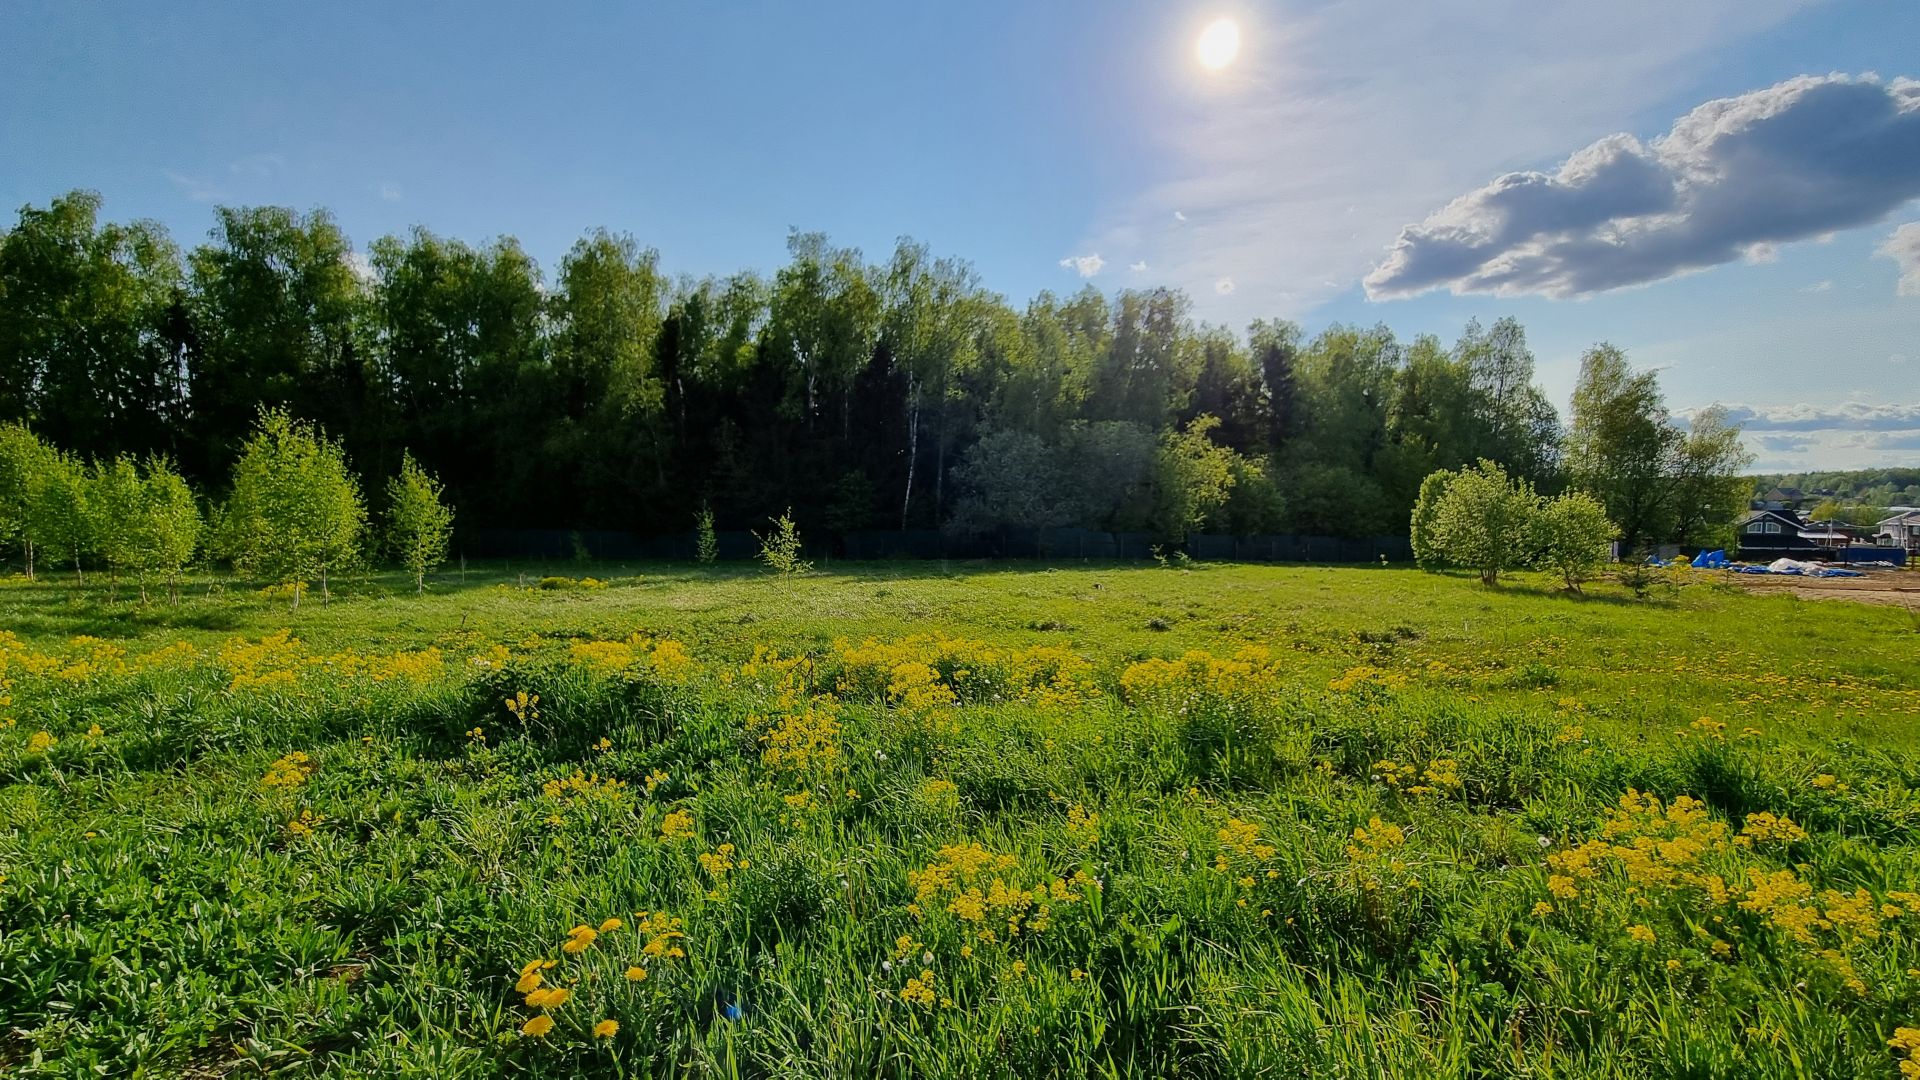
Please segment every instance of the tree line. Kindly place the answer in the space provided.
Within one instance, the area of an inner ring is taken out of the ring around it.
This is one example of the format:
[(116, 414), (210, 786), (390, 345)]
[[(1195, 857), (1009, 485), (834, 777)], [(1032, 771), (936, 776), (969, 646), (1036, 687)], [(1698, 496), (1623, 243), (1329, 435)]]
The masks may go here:
[(225, 562), (244, 577), (284, 584), (296, 607), (312, 578), (317, 578), (323, 599), (329, 596), (329, 579), (385, 551), (407, 569), (422, 592), (426, 574), (446, 560), (453, 516), (437, 480), (406, 454), (385, 489), (384, 530), (370, 530), (368, 508), (341, 445), (280, 409), (261, 408), (252, 434), (241, 446), (222, 500), (203, 501), (165, 455), (87, 460), (48, 445), (19, 423), (0, 424), (0, 544), (16, 550), (28, 579), (48, 565), (69, 567), (83, 585), (89, 566), (106, 573), (114, 595), (123, 576), (136, 580), (144, 601), (151, 583), (161, 582), (176, 601), (183, 573), (198, 560)]
[(463, 525), (687, 531), (706, 512), (724, 528), (756, 527), (787, 509), (809, 534), (871, 529), (1077, 526), (1180, 538), (1192, 530), (1358, 536), (1403, 532), (1425, 477), (1486, 459), (1546, 494), (1572, 487), (1594, 494), (1629, 542), (1715, 542), (1746, 501), (1738, 434), (1711, 410), (1683, 429), (1669, 417), (1654, 377), (1605, 344), (1589, 351), (1566, 423), (1534, 382), (1534, 358), (1518, 321), (1472, 324), (1450, 345), (1426, 334), (1404, 342), (1385, 326), (1335, 325), (1309, 338), (1289, 321), (1258, 320), (1242, 334), (1194, 320), (1187, 297), (1172, 289), (1042, 293), (1019, 308), (984, 287), (971, 266), (905, 238), (880, 262), (814, 233), (790, 234), (787, 262), (772, 272), (677, 278), (632, 237), (600, 230), (582, 237), (548, 274), (509, 236), (476, 245), (419, 230), (375, 240), (362, 257), (326, 211), (219, 207), (207, 241), (185, 252), (154, 222), (103, 223), (97, 194), (76, 191), (22, 211), (0, 240), (0, 419), (24, 423), (49, 445), (106, 462), (139, 457), (222, 499), (264, 405), (329, 432), (362, 486), (377, 489), (410, 458), (442, 481)]

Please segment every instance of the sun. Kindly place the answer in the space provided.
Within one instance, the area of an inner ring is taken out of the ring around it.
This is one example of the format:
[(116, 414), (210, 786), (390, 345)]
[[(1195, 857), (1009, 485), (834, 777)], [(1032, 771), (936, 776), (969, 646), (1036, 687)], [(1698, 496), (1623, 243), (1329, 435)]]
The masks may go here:
[(1240, 29), (1236, 21), (1230, 18), (1220, 18), (1207, 25), (1200, 36), (1196, 47), (1197, 55), (1202, 65), (1211, 70), (1221, 70), (1231, 64), (1238, 54), (1241, 40)]

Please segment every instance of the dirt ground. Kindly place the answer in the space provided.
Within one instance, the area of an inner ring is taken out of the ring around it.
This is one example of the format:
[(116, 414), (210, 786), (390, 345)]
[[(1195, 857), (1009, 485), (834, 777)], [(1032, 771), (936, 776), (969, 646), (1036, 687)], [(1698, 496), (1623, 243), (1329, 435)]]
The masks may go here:
[(1869, 570), (1863, 578), (1811, 578), (1782, 575), (1729, 574), (1725, 577), (1740, 586), (1758, 593), (1787, 592), (1804, 599), (1838, 599), (1905, 607), (1920, 611), (1920, 570)]

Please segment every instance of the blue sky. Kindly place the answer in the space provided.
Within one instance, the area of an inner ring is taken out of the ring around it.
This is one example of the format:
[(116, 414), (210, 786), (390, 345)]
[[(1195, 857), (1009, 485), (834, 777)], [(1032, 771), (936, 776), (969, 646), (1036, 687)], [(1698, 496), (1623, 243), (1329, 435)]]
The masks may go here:
[[(1698, 0), (1549, 6), (1517, 0), (1274, 3), (1214, 2), (552, 5), (45, 5), (12, 7), (0, 37), (0, 198), (10, 209), (79, 186), (102, 191), (110, 218), (157, 218), (185, 245), (204, 237), (217, 202), (329, 207), (358, 244), (418, 224), (472, 241), (510, 232), (549, 267), (584, 229), (607, 225), (659, 248), (669, 269), (698, 275), (779, 265), (788, 227), (820, 230), (881, 257), (903, 233), (973, 261), (989, 285), (1019, 302), (1041, 290), (1171, 283), (1189, 291), (1198, 317), (1231, 325), (1278, 314), (1315, 330), (1332, 321), (1387, 322), (1405, 337), (1513, 314), (1527, 323), (1547, 389), (1564, 404), (1582, 348), (1609, 339), (1661, 375), (1676, 410), (1725, 402), (1746, 419), (1761, 468), (1920, 463), (1920, 225), (1920, 183), (1907, 80), (1920, 75), (1920, 6), (1905, 0)], [(1722, 98), (1740, 103), (1768, 157), (1740, 156), (1692, 135), (1657, 141), (1698, 106)], [(1566, 231), (1567, 222), (1623, 198), (1615, 175), (1680, 177), (1673, 206)], [(1229, 68), (1207, 72), (1194, 59), (1200, 29), (1222, 16), (1239, 22), (1243, 49)], [(1528, 221), (1496, 178), (1522, 170), (1559, 215)], [(1818, 136), (1857, 121), (1861, 157), (1837, 170)], [(1855, 77), (1848, 85), (1790, 83), (1834, 72)]]

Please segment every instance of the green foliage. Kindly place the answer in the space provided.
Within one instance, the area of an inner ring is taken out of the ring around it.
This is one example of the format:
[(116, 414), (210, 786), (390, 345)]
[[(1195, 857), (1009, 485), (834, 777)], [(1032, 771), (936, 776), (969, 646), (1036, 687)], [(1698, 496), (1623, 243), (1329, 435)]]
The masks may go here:
[(718, 542), (713, 513), (710, 507), (703, 504), (700, 512), (696, 519), (696, 560), (703, 564), (710, 564), (716, 561), (718, 554)]
[(1437, 543), (1433, 528), (1434, 519), (1441, 500), (1456, 474), (1449, 470), (1441, 469), (1428, 474), (1422, 482), (1415, 503), (1410, 526), (1410, 541), (1416, 563), (1423, 569), (1433, 569), (1444, 564), (1446, 560)]
[(158, 574), (167, 582), (170, 598), (177, 602), (180, 576), (200, 546), (204, 527), (197, 498), (185, 479), (176, 472), (171, 461), (162, 456), (147, 461), (137, 530), (136, 567), (141, 577), (143, 596), (148, 575)]
[(1230, 448), (1216, 445), (1209, 435), (1221, 426), (1218, 417), (1202, 414), (1181, 430), (1163, 434), (1156, 464), (1156, 496), (1155, 517), (1158, 530), (1165, 538), (1178, 542), (1225, 506), (1236, 481), (1234, 466), (1236, 456)]
[(1450, 564), (1477, 570), (1483, 584), (1495, 584), (1501, 571), (1526, 564), (1541, 500), (1527, 481), (1509, 477), (1497, 464), (1483, 459), (1477, 466), (1463, 470), (1451, 477), (1433, 505), (1426, 534), (1431, 551)]
[(29, 481), (29, 516), (26, 529), (34, 546), (69, 563), (84, 584), (84, 560), (96, 551), (98, 518), (91, 506), (91, 489), (86, 467), (79, 459), (59, 451), (49, 451), (38, 460), (36, 469)]
[(1532, 566), (1560, 575), (1569, 591), (1579, 591), (1582, 583), (1595, 577), (1609, 559), (1610, 544), (1618, 535), (1599, 501), (1582, 492), (1567, 492), (1541, 503), (1532, 523)]
[(773, 529), (766, 535), (754, 534), (761, 543), (759, 558), (770, 569), (781, 576), (795, 576), (809, 573), (813, 565), (801, 557), (802, 543), (800, 535), (789, 511), (774, 519), (770, 519)]
[[(242, 449), (221, 524), (226, 536), (224, 547), (240, 571), (292, 585), (317, 575), (325, 598), (329, 600), (328, 575), (355, 563), (366, 518), (357, 483), (348, 469), (342, 449), (312, 425), (292, 419), (285, 411), (262, 409), (255, 433)], [(294, 605), (298, 606), (300, 589), (294, 588)]]
[[(1293, 323), (1261, 319), (1240, 335), (1195, 320), (1188, 297), (1169, 288), (1043, 293), (1020, 306), (986, 290), (972, 265), (904, 237), (879, 258), (813, 233), (790, 234), (783, 265), (719, 278), (676, 278), (640, 239), (591, 230), (557, 264), (550, 280), (510, 236), (477, 245), (419, 230), (372, 240), (364, 259), (327, 212), (223, 206), (206, 241), (184, 254), (152, 223), (103, 223), (99, 195), (78, 191), (23, 210), (0, 239), (0, 421), (29, 422), (51, 444), (100, 462), (164, 452), (204, 491), (223, 487), (263, 405), (324, 427), (366, 477), (393, 476), (403, 444), (473, 527), (673, 532), (708, 502), (725, 519), (752, 522), (794, 506), (806, 532), (939, 527), (963, 533), (1062, 526), (1184, 537), (1195, 530), (1369, 536), (1398, 532), (1409, 519), (1423, 477), (1487, 458), (1546, 492), (1574, 486), (1599, 498), (1633, 544), (1721, 541), (1743, 498), (1730, 478), (1746, 461), (1722, 414), (1704, 410), (1685, 432), (1666, 415), (1656, 380), (1604, 345), (1590, 355), (1568, 438), (1538, 385), (1525, 329), (1512, 319), (1468, 324), (1453, 343), (1343, 323), (1306, 337)], [(1887, 473), (1884, 503), (1912, 477)], [(240, 540), (225, 513), (219, 548)]]
[(0, 426), (0, 544), (20, 544), (25, 575), (30, 579), (34, 576), (34, 518), (39, 479), (45, 470), (52, 467), (52, 452), (24, 425), (9, 423)]
[(109, 462), (97, 465), (90, 471), (85, 511), (89, 517), (88, 530), (93, 538), (93, 550), (105, 565), (115, 586), (121, 571), (136, 568), (142, 560), (146, 492), (144, 482), (132, 458), (120, 457)]
[(443, 490), (437, 479), (422, 469), (409, 454), (403, 454), (400, 473), (390, 479), (387, 487), (389, 544), (400, 558), (401, 563), (413, 577), (417, 593), (424, 592), (425, 575), (445, 562), (452, 531), (453, 511), (443, 500)]

